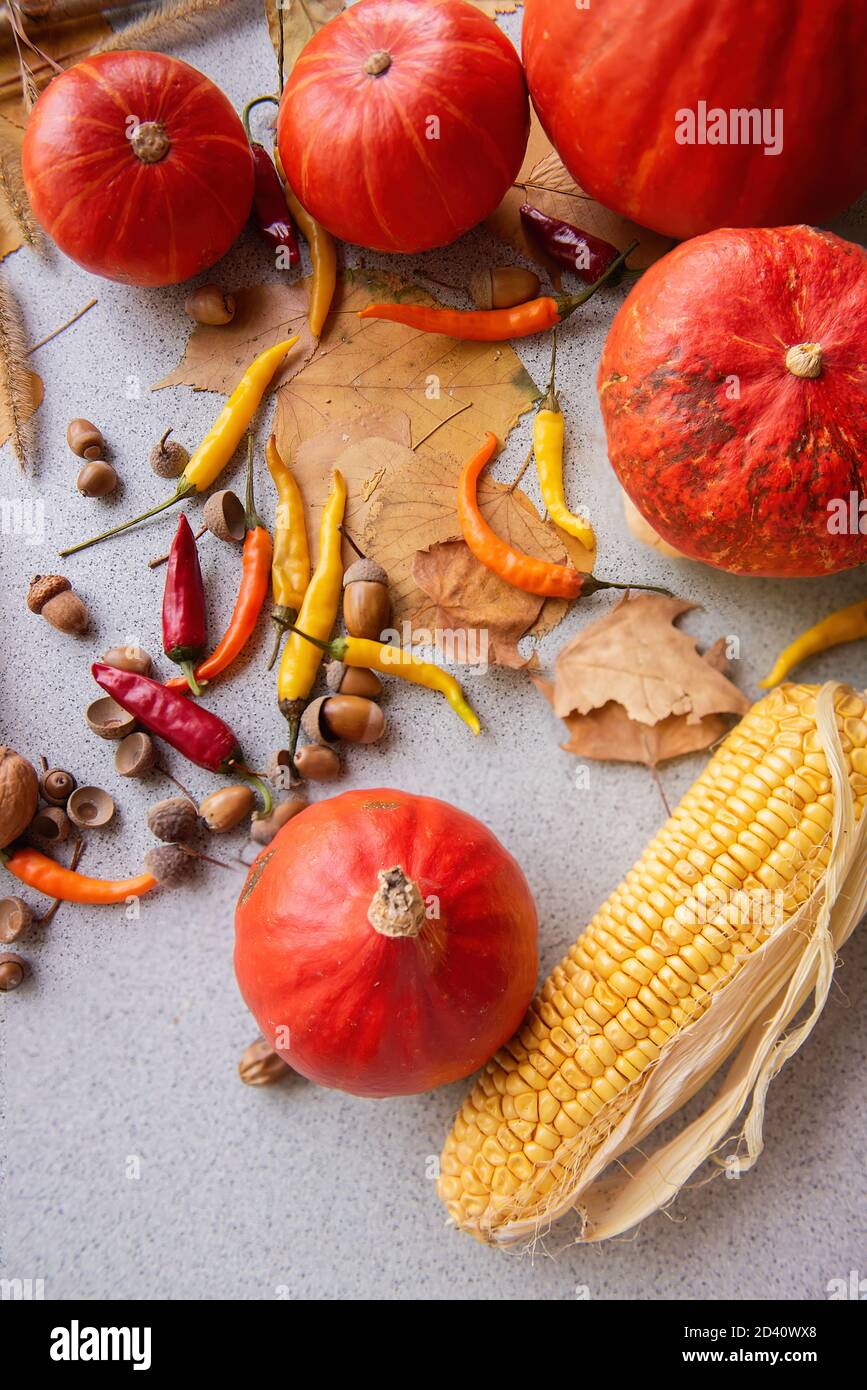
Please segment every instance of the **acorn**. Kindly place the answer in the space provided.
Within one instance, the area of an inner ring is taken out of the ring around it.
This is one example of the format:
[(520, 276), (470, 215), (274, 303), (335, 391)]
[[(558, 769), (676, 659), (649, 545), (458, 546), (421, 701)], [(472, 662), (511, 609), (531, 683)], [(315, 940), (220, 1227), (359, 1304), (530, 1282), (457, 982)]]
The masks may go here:
[(198, 323), (213, 326), (225, 325), (233, 320), (236, 310), (236, 301), (233, 295), (225, 291), (218, 284), (210, 283), (195, 289), (187, 299), (184, 306), (186, 313)]
[(168, 842), (176, 842), (186, 840), (195, 832), (198, 822), (197, 810), (194, 803), (186, 797), (175, 797), (162, 800), (149, 809), (146, 819), (147, 827), (156, 838)]
[(29, 969), (27, 962), (22, 957), (10, 952), (1, 952), (0, 957), (0, 991), (9, 992), (17, 988), (23, 981)]
[(73, 592), (69, 581), (60, 575), (36, 576), (31, 580), (27, 596), (27, 606), (33, 613), (40, 614), (54, 627), (65, 633), (83, 635), (89, 627), (89, 614), (82, 600)]
[(271, 814), (267, 817), (254, 817), (251, 824), (250, 833), (251, 839), (258, 844), (268, 844), (289, 820), (306, 808), (307, 802), (303, 796), (294, 796), (275, 804)]
[(116, 471), (110, 463), (101, 459), (95, 459), (86, 463), (77, 476), (76, 485), (79, 492), (88, 497), (95, 498), (101, 498), (110, 494), (117, 487), (118, 479)]
[(67, 771), (59, 768), (51, 768), (45, 770), (40, 780), (40, 789), (43, 799), (53, 806), (64, 806), (77, 785), (75, 777)]
[(38, 811), (31, 822), (29, 829), (30, 834), (47, 843), (58, 844), (63, 842), (70, 836), (72, 826), (65, 810), (58, 806), (50, 806), (42, 810)]
[(508, 308), (537, 298), (540, 286), (539, 277), (533, 272), (520, 266), (499, 266), (484, 269), (473, 276), (469, 283), (469, 291), (475, 305), (482, 310)]
[(379, 641), (384, 630), (388, 627), (391, 615), (391, 605), (386, 571), (374, 561), (367, 559), (356, 560), (346, 571), (343, 580), (343, 618), (347, 631), (350, 635)]
[(372, 743), (378, 741), (385, 732), (385, 719), (379, 706), (363, 696), (340, 695), (320, 697), (307, 705), (300, 725), (311, 742), (332, 743), (341, 740), (358, 743)]
[(105, 442), (101, 431), (87, 419), (77, 418), (69, 422), (66, 435), (68, 447), (78, 456), (90, 460), (97, 460), (101, 459), (105, 450)]
[(295, 755), (295, 768), (302, 779), (314, 781), (333, 781), (340, 775), (341, 767), (339, 757), (333, 749), (324, 745), (311, 743), (300, 748)]
[(228, 542), (241, 542), (246, 536), (246, 515), (244, 505), (235, 493), (228, 489), (212, 494), (208, 499), (203, 509), (203, 520), (206, 528), (219, 539)]
[(33, 914), (31, 909), (22, 899), (15, 897), (0, 899), (0, 942), (8, 944), (12, 943), (28, 929), (33, 921)]
[(287, 748), (280, 748), (271, 755), (266, 768), (266, 775), (269, 781), (276, 787), (281, 789), (291, 787), (296, 779), (293, 774), (293, 760), (292, 755)]
[(336, 694), (356, 695), (371, 699), (377, 699), (382, 695), (383, 686), (375, 672), (366, 668), (350, 667), (339, 661), (333, 659), (325, 666), (325, 680), (329, 690)]
[(154, 473), (163, 478), (172, 479), (179, 477), (184, 471), (189, 460), (189, 453), (183, 445), (174, 440), (169, 440), (168, 436), (173, 432), (171, 426), (162, 436), (158, 443), (154, 445), (149, 454), (149, 464)]
[(212, 833), (224, 833), (233, 829), (250, 815), (255, 805), (255, 795), (249, 786), (241, 784), (220, 789), (207, 795), (200, 804), (198, 812), (200, 818)]
[(153, 848), (144, 855), (144, 866), (162, 886), (171, 888), (180, 885), (189, 877), (196, 862), (195, 857), (186, 853), (179, 844), (165, 844)]
[(150, 674), (152, 667), (152, 662), (148, 653), (141, 648), (133, 645), (112, 647), (101, 656), (101, 662), (117, 669), (146, 676)]

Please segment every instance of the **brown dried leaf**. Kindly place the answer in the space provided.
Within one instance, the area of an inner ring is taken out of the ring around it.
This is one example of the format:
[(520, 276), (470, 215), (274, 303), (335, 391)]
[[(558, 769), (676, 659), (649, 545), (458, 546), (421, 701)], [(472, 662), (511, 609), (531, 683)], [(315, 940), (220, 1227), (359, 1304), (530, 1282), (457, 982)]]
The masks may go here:
[(629, 265), (637, 269), (644, 269), (665, 254), (673, 246), (671, 241), (634, 223), (603, 207), (576, 184), (551, 145), (534, 111), (531, 115), (531, 130), (524, 161), (514, 186), (487, 220), (487, 225), (495, 236), (507, 242), (522, 254), (548, 269), (555, 284), (559, 286), (559, 273), (555, 266), (525, 234), (518, 211), (523, 202), (529, 202), (546, 214), (567, 221), (623, 250), (634, 238), (640, 241), (639, 247), (630, 255)]
[[(640, 724), (630, 719), (623, 707), (612, 700), (585, 715), (571, 713), (563, 721), (570, 735), (569, 741), (560, 745), (564, 750), (592, 760), (632, 762), (654, 767), (667, 760), (708, 747), (724, 735), (728, 727), (725, 719), (719, 715), (708, 715), (696, 723), (689, 724), (685, 715), (671, 715), (652, 726)], [(533, 677), (535, 684), (553, 707), (554, 701), (554, 684), (541, 678)]]
[[(422, 456), (417, 452), (407, 456), (403, 466), (389, 474), (378, 489), (365, 526), (363, 548), (389, 572), (396, 620), (412, 619), (428, 602), (413, 577), (416, 553), (439, 543), (461, 539), (456, 510), (456, 490), (461, 464), (450, 455)], [(491, 526), (509, 543), (534, 556), (562, 563), (567, 559), (563, 540), (552, 524), (541, 519), (529, 498), (519, 488), (510, 488), (485, 476), (477, 488), (481, 511)], [(562, 619), (568, 605), (563, 600), (548, 600), (533, 630), (534, 636), (548, 631)]]
[(622, 706), (629, 718), (645, 725), (654, 725), (671, 715), (683, 715), (692, 726), (711, 714), (746, 712), (750, 702), (719, 670), (720, 651), (717, 644), (710, 661), (698, 654), (695, 638), (673, 626), (676, 619), (696, 606), (682, 600), (654, 595), (625, 596), (615, 608), (577, 634), (557, 655), (554, 700), (555, 712), (561, 717), (597, 710), (613, 700)]
[[(413, 565), (413, 579), (430, 601), (418, 609), (414, 621), (435, 633), (449, 634), (447, 641), (463, 640), (463, 649), (484, 656), (489, 663), (516, 669), (539, 663), (537, 654), (525, 659), (518, 650), (517, 643), (538, 618), (544, 600), (509, 586), (476, 559), (462, 540), (436, 544), (416, 554)], [(442, 638), (434, 638), (442, 650)]]
[[(26, 429), (27, 424), (41, 404), (44, 397), (44, 384), (42, 378), (35, 372), (25, 370), (19, 384), (11, 395), (4, 383), (0, 388), (0, 447), (16, 434), (20, 439), (22, 429)], [(23, 447), (19, 441), (19, 448)]]
[(302, 49), (313, 35), (345, 8), (344, 0), (264, 0), (264, 7), (269, 33), (275, 54), (279, 54), (279, 25), (282, 18), (283, 32), (283, 65), (284, 77), (290, 73)]
[(278, 393), (274, 428), (282, 455), (290, 458), (299, 444), (333, 421), (346, 421), (368, 406), (404, 412), (410, 420), (413, 447), (432, 457), (446, 451), (462, 459), (473, 452), (488, 429), (503, 439), (538, 397), (538, 390), (509, 343), (462, 342), (379, 320), (358, 320), (356, 311), (377, 298), (430, 304), (435, 302), (426, 292), (384, 272), (355, 271), (344, 274), (318, 349), (306, 365)]
[(218, 326), (197, 325), (191, 330), (181, 363), (150, 389), (157, 390), (170, 386), (187, 385), (194, 389), (230, 394), (252, 360), (257, 354), (281, 340), (297, 334), (300, 340), (289, 352), (285, 364), (275, 376), (273, 386), (286, 382), (303, 368), (315, 350), (316, 342), (309, 331), (307, 281), (302, 280), (292, 284), (277, 282), (235, 290), (236, 312), (230, 324)]

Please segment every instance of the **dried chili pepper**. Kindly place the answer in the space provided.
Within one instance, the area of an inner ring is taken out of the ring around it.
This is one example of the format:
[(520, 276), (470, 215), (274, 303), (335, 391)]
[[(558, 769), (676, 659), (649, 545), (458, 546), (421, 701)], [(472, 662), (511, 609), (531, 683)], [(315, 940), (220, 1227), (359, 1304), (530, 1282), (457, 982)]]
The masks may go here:
[(797, 664), (834, 646), (867, 637), (867, 600), (863, 599), (833, 613), (801, 634), (781, 652), (770, 674), (758, 684), (766, 689), (780, 683)]
[(553, 337), (549, 383), (547, 392), (535, 414), (533, 430), (533, 446), (541, 494), (551, 519), (558, 527), (577, 539), (588, 549), (595, 549), (596, 540), (593, 528), (587, 520), (571, 513), (565, 502), (563, 472), (564, 435), (564, 420), (554, 388), (556, 360), (556, 329)]
[(285, 188), (285, 197), (298, 225), (309, 246), (312, 266), (312, 281), (310, 291), (309, 323), (312, 334), (316, 337), (320, 336), (332, 302), (336, 286), (337, 268), (336, 243), (330, 233), (308, 213), (297, 198), (287, 182)]
[(285, 196), (282, 183), (274, 163), (265, 147), (253, 139), (250, 128), (249, 113), (258, 105), (266, 101), (273, 101), (272, 97), (257, 97), (244, 107), (242, 119), (253, 156), (254, 176), (253, 208), (258, 229), (264, 238), (276, 252), (285, 252), (289, 269), (300, 264), (300, 254), (295, 229)]
[(389, 320), (426, 332), (443, 334), (460, 340), (501, 341), (528, 336), (551, 328), (562, 322), (577, 308), (591, 298), (600, 287), (609, 281), (639, 243), (635, 240), (609, 266), (597, 281), (576, 295), (555, 297), (543, 296), (511, 308), (487, 310), (461, 310), (443, 307), (398, 303), (374, 303), (357, 312), (359, 317)]
[(275, 524), (272, 569), (272, 590), (274, 602), (271, 615), (275, 631), (275, 641), (268, 669), (272, 668), (276, 660), (283, 635), (292, 624), (301, 605), (310, 576), (310, 559), (303, 501), (297, 481), (278, 451), (273, 433), (266, 447), (266, 462), (277, 492), (278, 500)]
[(203, 652), (207, 640), (205, 594), (195, 537), (184, 514), (182, 513), (169, 555), (162, 607), (163, 648), (168, 658), (180, 666), (191, 691), (197, 696), (203, 692), (194, 673), (193, 666)]
[(105, 880), (88, 877), (58, 863), (49, 857), (33, 849), (21, 848), (10, 851), (0, 851), (0, 863), (21, 882), (35, 890), (57, 900), (91, 904), (112, 904), (143, 895), (157, 886), (157, 878), (146, 872), (131, 878), (119, 880)]
[(649, 585), (615, 583), (601, 580), (590, 574), (580, 572), (572, 566), (554, 563), (533, 557), (513, 547), (498, 537), (480, 514), (476, 491), (478, 477), (496, 449), (497, 439), (493, 433), (487, 433), (483, 446), (465, 464), (458, 481), (458, 516), (462, 534), (469, 549), (479, 561), (513, 587), (541, 596), (574, 599), (608, 588), (623, 589), (636, 588), (669, 594), (668, 590)]
[(589, 284), (598, 280), (618, 257), (618, 248), (568, 222), (547, 215), (539, 209), (525, 202), (519, 209), (523, 228), (548, 256)]
[(328, 642), (335, 623), (342, 590), (342, 526), (347, 494), (345, 480), (339, 471), (335, 470), (330, 494), (321, 518), (319, 558), (306, 590), (298, 617), (298, 627), (314, 641), (304, 640), (294, 629), (290, 634), (282, 655), (278, 676), (278, 707), (289, 722), (289, 754), (294, 755), (301, 717), (322, 660), (322, 651), (314, 645), (315, 641)]
[(333, 659), (351, 667), (376, 670), (386, 675), (391, 675), (436, 691), (444, 696), (451, 707), (476, 736), (481, 731), (477, 716), (467, 701), (460, 685), (451, 675), (435, 664), (424, 661), (410, 650), (393, 646), (371, 639), (346, 636), (328, 642), (319, 640), (296, 627), (291, 631), (317, 647)]
[[(235, 605), (224, 636), (211, 654), (195, 668), (194, 675), (197, 682), (205, 683), (227, 669), (243, 649), (255, 629), (267, 593), (272, 550), (270, 534), (256, 512), (253, 495), (252, 436), (248, 440), (248, 453), (245, 516), (246, 533), (242, 558), (242, 576)], [(187, 682), (182, 678), (174, 678), (165, 684), (171, 689), (186, 688)]]
[(236, 776), (258, 788), (263, 798), (263, 815), (271, 814), (272, 800), (268, 788), (245, 767), (242, 753), (235, 735), (228, 725), (216, 715), (191, 701), (177, 691), (170, 689), (150, 678), (95, 662), (91, 669), (97, 683), (148, 730), (165, 741), (193, 763), (207, 770)]
[(191, 457), (178, 481), (176, 491), (170, 498), (136, 517), (85, 541), (65, 549), (59, 553), (66, 556), (89, 547), (124, 531), (176, 504), (192, 493), (205, 491), (216, 479), (230, 460), (244, 435), (278, 366), (298, 339), (296, 335), (261, 352), (250, 364), (211, 428)]

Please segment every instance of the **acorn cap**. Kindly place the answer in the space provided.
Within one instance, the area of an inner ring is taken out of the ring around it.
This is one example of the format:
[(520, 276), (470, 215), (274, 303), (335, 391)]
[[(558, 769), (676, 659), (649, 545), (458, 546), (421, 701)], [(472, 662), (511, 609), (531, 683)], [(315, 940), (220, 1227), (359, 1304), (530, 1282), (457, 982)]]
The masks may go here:
[(301, 728), (309, 740), (314, 743), (325, 744), (332, 744), (338, 741), (328, 734), (321, 719), (322, 709), (329, 697), (322, 696), (308, 703), (301, 718)]
[(242, 540), (246, 533), (246, 515), (244, 506), (235, 493), (230, 490), (222, 490), (209, 496), (203, 510), (203, 519), (207, 529), (221, 540), (229, 542), (237, 542)]
[(51, 598), (71, 589), (71, 583), (61, 575), (36, 575), (31, 580), (27, 596), (27, 606), (34, 614), (40, 614), (44, 606)]
[(115, 813), (115, 803), (108, 793), (95, 786), (78, 787), (71, 795), (67, 804), (67, 811), (74, 824), (81, 828), (102, 828), (110, 822)]
[(345, 663), (335, 660), (330, 660), (325, 667), (325, 679), (328, 689), (334, 693), (338, 693), (345, 673), (347, 669)]
[(135, 725), (135, 717), (130, 714), (109, 695), (94, 700), (86, 709), (85, 718), (88, 726), (98, 737), (108, 740), (121, 740), (133, 732)]
[(359, 559), (352, 563), (344, 573), (343, 582), (344, 587), (353, 582), (368, 582), (388, 585), (388, 575), (384, 568), (376, 562), (370, 559)]
[(68, 837), (71, 830), (70, 820), (65, 811), (57, 806), (50, 806), (37, 812), (29, 826), (29, 834), (48, 843), (63, 843)]
[(115, 754), (115, 768), (119, 775), (126, 777), (141, 777), (154, 766), (156, 759), (156, 750), (152, 738), (146, 733), (140, 731), (128, 734), (119, 744)]
[(32, 924), (33, 916), (31, 908), (21, 899), (17, 897), (9, 897), (0, 900), (0, 942), (8, 944), (16, 940)]

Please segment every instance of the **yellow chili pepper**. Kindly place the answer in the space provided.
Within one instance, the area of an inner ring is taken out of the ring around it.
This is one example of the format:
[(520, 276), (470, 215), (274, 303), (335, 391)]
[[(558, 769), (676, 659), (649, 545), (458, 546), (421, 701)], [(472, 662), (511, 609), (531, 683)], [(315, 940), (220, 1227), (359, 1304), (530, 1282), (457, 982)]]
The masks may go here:
[(587, 520), (572, 513), (566, 505), (563, 480), (564, 420), (554, 388), (554, 377), (556, 357), (556, 333), (553, 344), (548, 392), (534, 416), (533, 443), (538, 477), (543, 500), (553, 522), (568, 534), (576, 538), (588, 549), (596, 549), (596, 540), (593, 528)]
[(321, 664), (323, 652), (316, 643), (327, 644), (336, 620), (342, 589), (342, 526), (347, 496), (346, 484), (341, 473), (335, 469), (330, 494), (323, 511), (320, 528), (320, 547), (318, 561), (306, 589), (298, 616), (298, 626), (316, 641), (305, 641), (293, 627), (284, 649), (278, 675), (278, 700), (280, 709), (289, 722), (290, 752), (294, 754), (301, 715)]
[(309, 245), (312, 264), (312, 281), (310, 294), (309, 323), (314, 336), (319, 337), (331, 306), (336, 286), (337, 269), (336, 244), (333, 237), (303, 207), (289, 185), (285, 182), (284, 189), (287, 203), (298, 226)]
[(96, 536), (59, 552), (62, 557), (81, 550), (128, 529), (182, 500), (193, 492), (202, 492), (212, 484), (232, 457), (247, 429), (278, 366), (298, 339), (296, 335), (261, 352), (249, 365), (211, 428), (190, 458), (177, 483), (176, 491), (170, 498), (136, 517)]
[(348, 666), (375, 670), (386, 675), (392, 675), (441, 693), (455, 712), (477, 736), (480, 731), (479, 719), (465, 697), (461, 686), (454, 678), (435, 664), (424, 661), (409, 650), (396, 647), (370, 639), (345, 636), (329, 642), (319, 640), (301, 626), (302, 615), (299, 615), (298, 626), (293, 629), (293, 635), (304, 638), (316, 648)]
[(272, 588), (274, 603), (271, 616), (276, 632), (275, 643), (268, 670), (274, 665), (285, 630), (292, 625), (301, 606), (310, 576), (310, 559), (303, 500), (296, 479), (278, 451), (273, 433), (266, 447), (266, 462), (278, 495), (272, 565)]
[(770, 674), (758, 684), (762, 688), (769, 688), (781, 682), (797, 664), (834, 646), (867, 637), (867, 599), (863, 599), (833, 613), (803, 633), (781, 652)]

